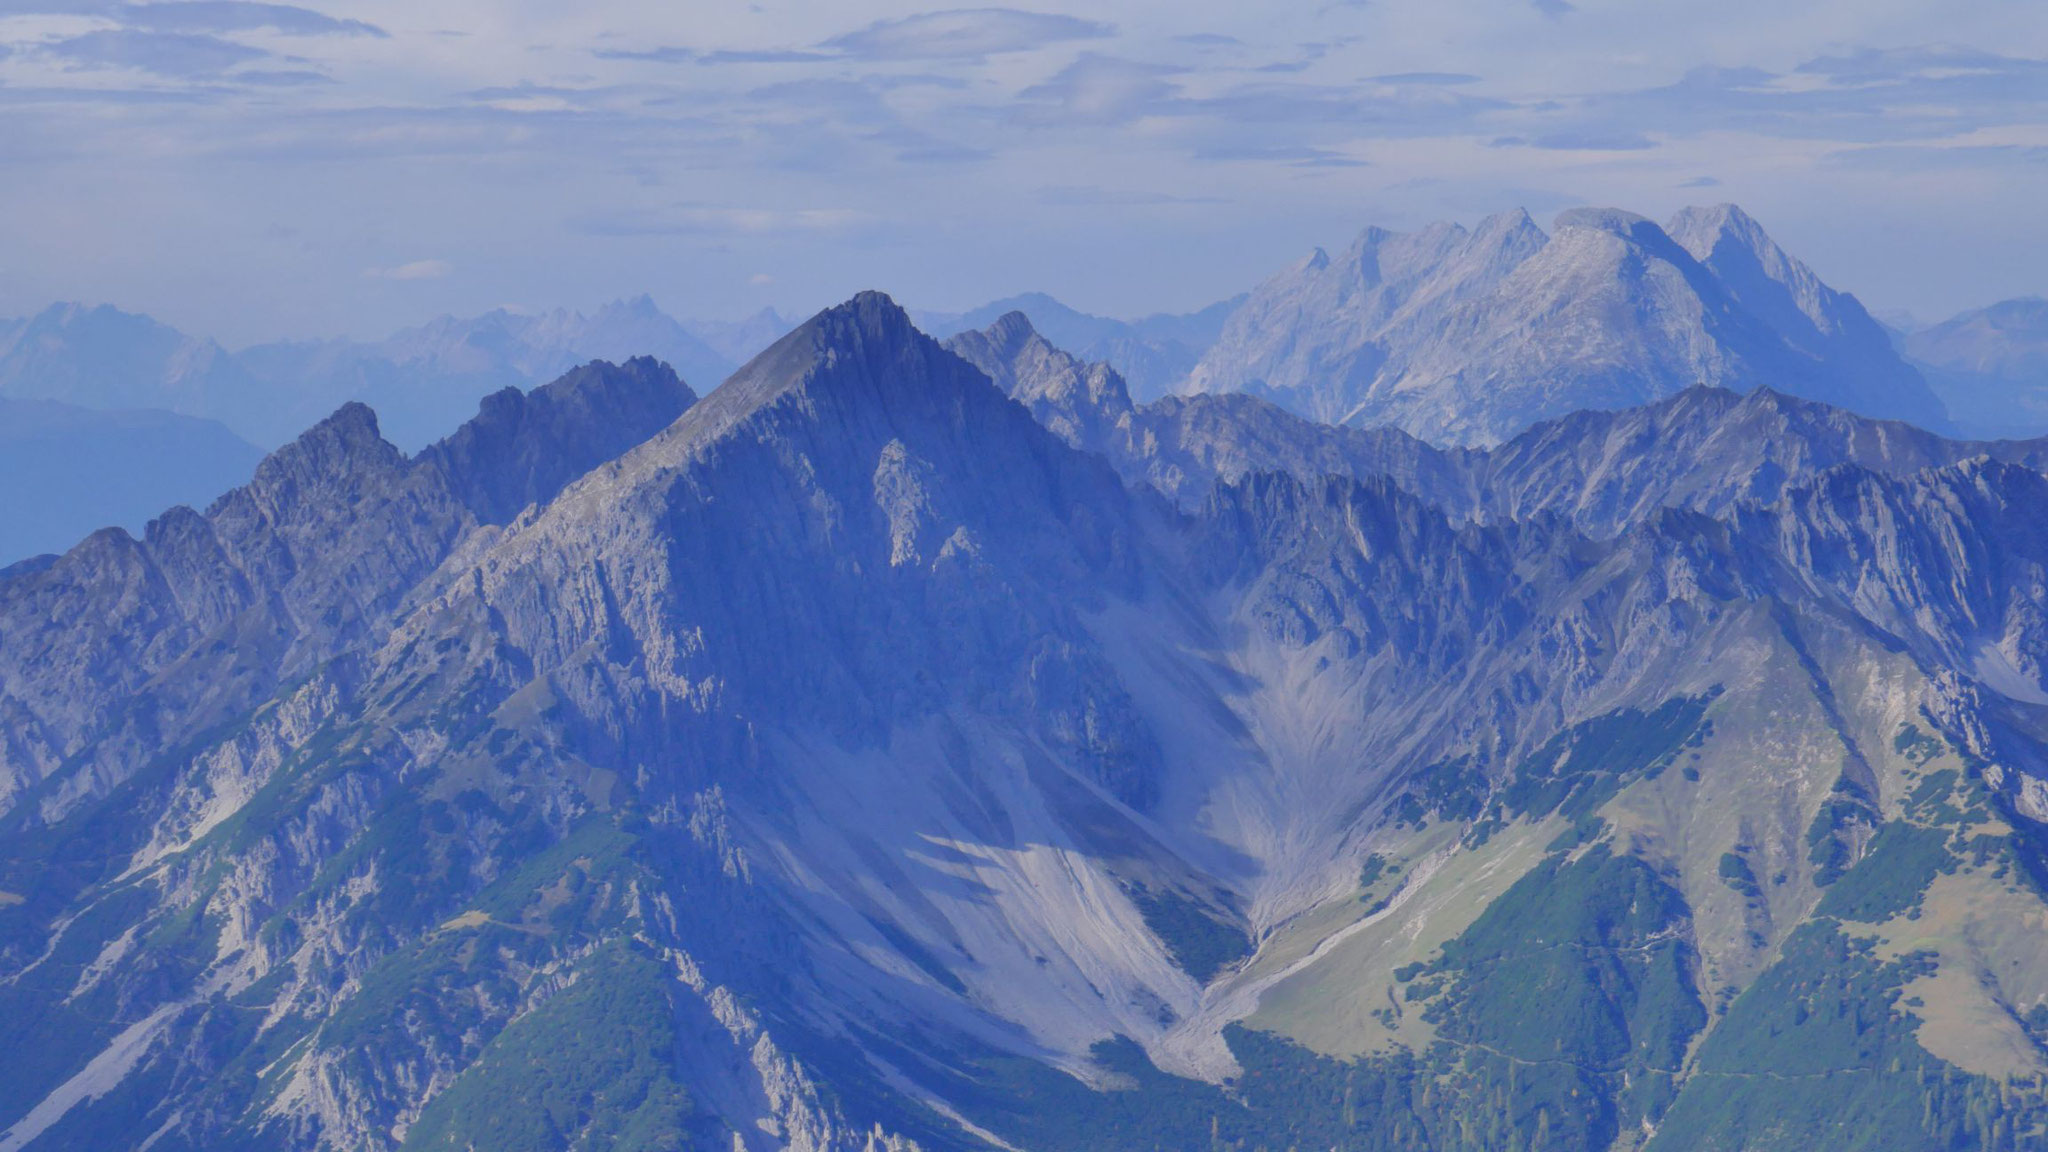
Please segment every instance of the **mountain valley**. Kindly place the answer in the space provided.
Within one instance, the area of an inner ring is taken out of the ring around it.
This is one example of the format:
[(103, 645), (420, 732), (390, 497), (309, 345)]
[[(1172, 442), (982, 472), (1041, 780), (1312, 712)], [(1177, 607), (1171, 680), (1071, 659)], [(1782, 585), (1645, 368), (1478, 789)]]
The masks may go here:
[[(1809, 397), (1826, 374), (1728, 376), (1507, 428), (1475, 414), (1448, 447), (1394, 428), (1317, 423), (1251, 394), (1198, 392), (1136, 403), (1118, 371), (1065, 353), (1014, 312), (935, 342), (888, 298), (868, 292), (799, 326), (703, 397), (655, 359), (585, 366), (534, 392), (499, 391), (456, 433), (407, 456), (353, 403), (270, 455), (241, 490), (0, 575), (0, 1042), (16, 1056), (0, 1093), (0, 1148), (1188, 1149), (2022, 1149), (2048, 1134), (2048, 458), (2048, 441), (1961, 442)], [(1574, 224), (1541, 246), (1524, 218), (1482, 226), (1488, 252), (1643, 244), (1707, 301), (1687, 259), (1713, 271), (1717, 330), (1764, 357), (1848, 364), (1865, 349), (1854, 309), (1761, 250), (1736, 220), (1690, 218), (1658, 240), (1630, 221)], [(1468, 259), (1477, 284), (1512, 262)]]

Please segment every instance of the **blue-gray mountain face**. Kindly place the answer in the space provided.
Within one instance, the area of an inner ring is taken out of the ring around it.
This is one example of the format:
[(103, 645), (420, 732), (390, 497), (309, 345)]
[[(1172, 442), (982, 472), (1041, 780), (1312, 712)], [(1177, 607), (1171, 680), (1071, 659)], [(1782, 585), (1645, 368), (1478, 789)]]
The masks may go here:
[(965, 332), (982, 329), (1013, 311), (1027, 314), (1033, 326), (1055, 344), (1087, 359), (1114, 366), (1135, 399), (1152, 400), (1175, 392), (1206, 350), (1216, 342), (1228, 320), (1248, 299), (1242, 295), (1187, 315), (1160, 314), (1129, 323), (1079, 312), (1040, 292), (1000, 300), (959, 315), (931, 315), (919, 318), (921, 328), (943, 339)]
[(1320, 252), (1260, 286), (1231, 317), (1181, 389), (1188, 392), (1249, 391), (1317, 420), (1366, 426), (1390, 424), (1438, 443), (1496, 444), (1536, 422), (1588, 408), (1615, 409), (1650, 402), (1702, 382), (1745, 391), (1762, 384), (1868, 415), (1944, 428), (1943, 405), (1854, 297), (1831, 290), (1736, 207), (1684, 210), (1664, 227), (1616, 209), (1576, 209), (1562, 214), (1547, 235), (1522, 212), (1502, 213), (1470, 229), (1443, 223), (1406, 235), (1371, 228), (1339, 257)]
[(1908, 334), (1902, 342), (1904, 352), (1918, 366), (1941, 397), (1958, 427), (1983, 437), (2016, 437), (2048, 433), (2048, 300), (2029, 298), (2006, 301), (1965, 313), (1937, 325)]
[(1118, 374), (1060, 353), (1015, 314), (939, 345), (873, 293), (811, 319), (701, 401), (656, 361), (590, 365), (530, 394), (500, 392), (458, 433), (408, 458), (351, 404), (276, 453), (208, 512), (168, 511), (140, 537), (101, 531), (53, 562), (0, 575), (0, 1149), (1033, 1149), (2024, 1149), (2048, 1137), (2048, 443), (1963, 444), (1767, 390), (1690, 389), (1652, 405), (1548, 421), (1492, 450), (1436, 448), (1400, 432), (1318, 426), (1243, 394), (1132, 403)]
[(137, 530), (173, 503), (201, 505), (249, 479), (262, 453), (218, 423), (156, 411), (90, 410), (52, 401), (0, 399), (0, 567), (41, 554), (67, 550), (86, 531), (109, 524)]

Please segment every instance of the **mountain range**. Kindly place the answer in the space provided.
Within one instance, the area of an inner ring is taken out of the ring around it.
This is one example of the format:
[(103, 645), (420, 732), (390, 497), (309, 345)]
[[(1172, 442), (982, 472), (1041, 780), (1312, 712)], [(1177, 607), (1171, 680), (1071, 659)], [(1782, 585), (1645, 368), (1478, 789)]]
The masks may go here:
[[(919, 325), (943, 340), (1020, 311), (1057, 347), (1116, 369), (1140, 403), (1179, 393), (1251, 392), (1320, 422), (1396, 426), (1439, 444), (1497, 444), (1536, 421), (1585, 409), (1630, 407), (1706, 382), (1745, 391), (1763, 385), (1865, 414), (1993, 439), (2038, 432), (2040, 305), (2017, 300), (1953, 319), (1895, 342), (1852, 296), (1829, 287), (1735, 205), (1685, 209), (1662, 227), (1617, 209), (1571, 209), (1545, 233), (1522, 210), (1497, 214), (1470, 229), (1444, 221), (1407, 234), (1370, 227), (1336, 257), (1320, 250), (1247, 293), (1192, 313), (1123, 321), (1077, 311), (1042, 293), (1026, 293), (961, 313), (915, 312)], [(643, 296), (606, 305), (590, 316), (564, 310), (442, 318), (378, 341), (285, 341), (234, 351), (113, 308), (57, 305), (26, 321), (0, 321), (0, 396), (55, 400), (91, 408), (156, 408), (219, 420), (253, 443), (273, 447), (347, 399), (373, 404), (394, 442), (413, 449), (449, 432), (480, 397), (506, 385), (530, 388), (586, 360), (653, 355), (707, 388), (794, 326), (770, 308), (738, 322), (676, 321)]]
[(1907, 333), (1898, 341), (1908, 358), (1920, 369), (1943, 400), (1957, 427), (1981, 436), (2006, 437), (2048, 434), (2048, 299), (2021, 298), (1966, 312), (1942, 323)]
[[(1770, 388), (1686, 387), (1645, 403), (1546, 419), (1492, 447), (1438, 446), (1396, 429), (1322, 425), (1245, 393), (1134, 401), (1116, 370), (1063, 353), (1016, 313), (938, 343), (872, 292), (811, 318), (702, 399), (656, 361), (588, 365), (535, 392), (500, 391), (455, 435), (406, 456), (352, 403), (268, 457), (245, 488), (0, 577), (0, 1149), (1191, 1149), (2023, 1149), (2048, 1137), (2048, 605), (2048, 443), (1963, 443)], [(1757, 336), (1770, 292), (1731, 272), (1726, 330)], [(1572, 244), (1649, 243), (1629, 223)]]
[(1317, 420), (1366, 426), (1390, 424), (1436, 442), (1496, 444), (1537, 421), (1588, 408), (1613, 409), (1647, 403), (1701, 382), (1745, 390), (1765, 385), (1869, 415), (1945, 428), (1946, 411), (1926, 383), (1894, 350), (1885, 331), (1853, 297), (1831, 290), (1734, 205), (1683, 211), (1664, 227), (1617, 209), (1572, 209), (1559, 216), (1548, 235), (1520, 210), (1490, 217), (1471, 230), (1445, 222), (1408, 234), (1369, 229), (1338, 257), (1321, 251), (1261, 285), (1233, 315), (1181, 390), (1196, 392), (1252, 392)]
[(1042, 293), (1029, 293), (999, 300), (961, 314), (913, 313), (920, 328), (942, 339), (986, 327), (1012, 311), (1026, 314), (1035, 328), (1060, 347), (1089, 360), (1114, 366), (1136, 398), (1149, 401), (1176, 391), (1205, 351), (1217, 341), (1226, 322), (1248, 299), (1243, 294), (1188, 314), (1158, 314), (1135, 321), (1122, 321), (1079, 312)]
[(708, 386), (724, 378), (739, 361), (779, 335), (779, 319), (768, 312), (740, 325), (702, 325), (706, 334), (743, 354), (730, 359), (643, 296), (610, 304), (589, 316), (562, 309), (537, 314), (500, 310), (471, 318), (444, 317), (379, 341), (290, 341), (262, 344), (231, 353), (212, 340), (191, 337), (149, 318), (105, 306), (55, 305), (29, 319), (0, 323), (0, 397), (61, 401), (82, 407), (159, 409), (218, 421), (255, 444), (271, 447), (288, 440), (340, 404), (355, 401), (375, 405), (393, 442), (414, 450), (453, 431), (483, 397), (506, 387), (531, 388), (589, 360), (652, 355)]

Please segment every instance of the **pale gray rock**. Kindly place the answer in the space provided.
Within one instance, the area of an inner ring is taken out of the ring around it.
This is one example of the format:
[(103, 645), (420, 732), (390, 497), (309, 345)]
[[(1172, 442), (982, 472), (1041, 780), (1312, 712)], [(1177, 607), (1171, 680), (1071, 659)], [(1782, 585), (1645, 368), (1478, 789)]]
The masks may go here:
[(1371, 228), (1339, 258), (1320, 252), (1262, 285), (1232, 319), (1181, 389), (1187, 393), (1251, 392), (1322, 422), (1396, 426), (1436, 443), (1495, 444), (1540, 420), (1587, 408), (1615, 409), (1646, 403), (1703, 382), (1743, 391), (1763, 385), (1839, 404), (1868, 415), (1943, 424), (1942, 406), (1853, 299), (1828, 289), (1735, 209), (1691, 210), (1674, 222), (1699, 255), (1647, 220), (1613, 209), (1575, 209), (1562, 214), (1547, 237), (1521, 212), (1493, 216), (1472, 231), (1444, 223), (1403, 235)]

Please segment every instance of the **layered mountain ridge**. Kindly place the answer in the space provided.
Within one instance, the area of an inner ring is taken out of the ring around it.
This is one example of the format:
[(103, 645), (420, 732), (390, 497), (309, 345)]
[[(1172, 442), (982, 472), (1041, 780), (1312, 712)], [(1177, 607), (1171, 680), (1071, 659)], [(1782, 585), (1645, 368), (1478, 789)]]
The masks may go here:
[[(622, 360), (647, 354), (672, 365), (688, 380), (717, 382), (730, 372), (735, 364), (642, 296), (613, 302), (588, 315), (562, 309), (530, 315), (501, 309), (468, 319), (446, 316), (379, 340), (278, 341), (231, 352), (214, 341), (186, 335), (154, 320), (103, 305), (57, 304), (26, 320), (0, 324), (0, 397), (56, 400), (91, 408), (161, 409), (220, 421), (256, 445), (280, 446), (344, 401), (365, 402), (379, 411), (384, 432), (410, 452), (452, 432), (483, 397), (508, 387), (532, 388), (592, 359)], [(738, 334), (742, 347), (765, 331), (760, 319)]]
[(1436, 448), (1398, 431), (1317, 426), (1247, 395), (1132, 402), (1118, 374), (1059, 352), (1014, 315), (940, 346), (885, 297), (867, 293), (798, 327), (701, 402), (654, 364), (588, 368), (532, 395), (496, 398), (455, 438), (406, 458), (351, 406), (268, 460), (248, 490), (0, 577), (0, 701), (10, 734), (0, 860), (0, 1037), (23, 1060), (0, 1090), (0, 1148), (1135, 1148), (2024, 1148), (2048, 1130), (2048, 964), (2044, 966), (2048, 557), (2039, 444), (1967, 445), (1772, 392), (1692, 388), (1650, 406), (1562, 417), (1487, 451)]
[(1185, 506), (1198, 505), (1213, 486), (1259, 472), (1385, 474), (1459, 519), (1500, 520), (1561, 513), (1590, 535), (1611, 536), (1663, 506), (1682, 506), (1719, 514), (1744, 501), (1774, 501), (1790, 482), (1842, 464), (1898, 475), (1985, 455), (2039, 469), (2048, 464), (2048, 440), (1957, 441), (1900, 421), (1874, 420), (1762, 386), (1746, 394), (1715, 386), (1695, 386), (1656, 402), (1620, 411), (1587, 410), (1541, 422), (1494, 448), (1441, 448), (1392, 427), (1357, 428), (1317, 423), (1246, 394), (1200, 394), (1137, 405), (1114, 369), (1064, 353), (1034, 331), (1022, 313), (1012, 313), (981, 333), (965, 333), (947, 342), (1070, 444), (1109, 458), (1128, 480), (1155, 488)]

